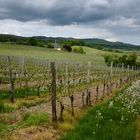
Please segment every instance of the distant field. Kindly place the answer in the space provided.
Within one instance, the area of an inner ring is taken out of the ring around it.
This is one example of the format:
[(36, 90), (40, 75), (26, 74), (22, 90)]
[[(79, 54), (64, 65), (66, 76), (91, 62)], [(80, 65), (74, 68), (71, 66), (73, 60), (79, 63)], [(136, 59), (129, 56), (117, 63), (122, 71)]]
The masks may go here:
[[(11, 44), (6, 44), (0, 43), (0, 55), (9, 55), (18, 56), (23, 55), (27, 57), (31, 57), (41, 59), (53, 59), (62, 60), (60, 59), (66, 60), (66, 59), (71, 61), (75, 61), (86, 62), (90, 60), (94, 60), (96, 62), (103, 63), (104, 61), (102, 54), (111, 54), (112, 52), (103, 51), (91, 48), (85, 47), (84, 48), (85, 52), (86, 50), (86, 54), (80, 54), (65, 52), (52, 49), (43, 48), (30, 46), (19, 45)], [(120, 53), (115, 53), (118, 54)]]

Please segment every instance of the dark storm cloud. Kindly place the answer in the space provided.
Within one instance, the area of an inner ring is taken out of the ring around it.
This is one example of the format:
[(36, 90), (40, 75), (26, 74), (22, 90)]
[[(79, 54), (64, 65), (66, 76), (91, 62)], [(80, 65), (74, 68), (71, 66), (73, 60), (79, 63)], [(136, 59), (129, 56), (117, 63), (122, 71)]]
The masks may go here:
[(140, 12), (139, 8), (140, 2), (139, 0), (69, 0), (71, 1), (65, 0), (21, 0), (23, 1), (15, 0), (0, 0), (0, 19), (15, 19), (21, 21), (43, 20), (47, 20), (50, 24), (63, 25), (75, 23), (79, 23), (77, 24), (84, 23), (95, 22), (99, 20), (102, 20), (111, 19), (116, 16), (120, 16), (130, 18), (135, 18), (137, 19), (137, 23), (139, 23), (140, 16)]
[[(11, 33), (25, 35), (46, 35), (45, 33), (47, 30), (49, 36), (63, 36), (63, 34), (67, 36), (78, 37), (93, 37), (100, 37), (105, 39), (118, 40), (128, 42), (133, 43), (133, 41), (140, 44), (140, 42), (137, 37), (140, 36), (140, 0), (0, 0), (0, 33)], [(9, 27), (13, 25), (13, 29)]]
[(45, 19), (54, 24), (69, 24), (77, 22), (78, 23), (84, 23), (108, 18), (113, 16), (115, 12), (113, 7), (113, 2), (109, 0), (76, 0), (78, 1), (72, 0), (71, 1), (65, 0), (39, 0), (33, 1), (35, 0), (25, 0), (21, 1), (17, 0), (0, 0), (0, 18), (3, 19), (7, 18), (8, 19), (14, 19), (22, 21), (36, 20), (41, 19)]

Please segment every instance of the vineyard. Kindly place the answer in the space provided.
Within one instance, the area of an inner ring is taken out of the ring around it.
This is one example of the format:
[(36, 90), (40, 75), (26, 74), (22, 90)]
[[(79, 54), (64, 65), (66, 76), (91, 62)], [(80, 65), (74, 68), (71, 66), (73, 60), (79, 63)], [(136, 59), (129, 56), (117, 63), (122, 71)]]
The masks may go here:
[(140, 0), (0, 0), (0, 140), (140, 140)]
[(35, 118), (39, 115), (45, 114), (41, 118), (43, 119), (42, 122), (46, 121), (48, 126), (55, 130), (55, 129), (59, 128), (58, 123), (62, 124), (69, 119), (73, 123), (78, 114), (79, 110), (83, 110), (88, 107), (92, 106), (102, 101), (107, 98), (111, 97), (115, 91), (119, 90), (128, 85), (134, 81), (140, 78), (140, 69), (133, 66), (133, 67), (121, 65), (115, 65), (112, 63), (108, 66), (104, 64), (98, 63), (91, 59), (90, 61), (86, 62), (78, 62), (66, 60), (55, 60), (30, 58), (22, 56), (2, 56), (1, 54), (0, 59), (0, 119), (0, 136), (3, 137), (19, 128), (23, 128), (27, 127), (23, 121), (25, 118), (29, 118), (29, 113), (35, 114)]

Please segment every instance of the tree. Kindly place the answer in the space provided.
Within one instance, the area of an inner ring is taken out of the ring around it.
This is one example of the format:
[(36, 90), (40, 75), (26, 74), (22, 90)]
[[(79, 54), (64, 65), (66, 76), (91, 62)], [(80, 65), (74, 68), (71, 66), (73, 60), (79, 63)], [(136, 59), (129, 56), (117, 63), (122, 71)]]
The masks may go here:
[(47, 48), (51, 48), (50, 49), (54, 48), (54, 45), (52, 43), (48, 43), (47, 46)]
[(104, 59), (106, 64), (109, 66), (113, 60), (113, 56), (109, 55), (104, 55)]
[(119, 57), (120, 56), (114, 55), (104, 55), (104, 59), (106, 64), (109, 66), (111, 63), (112, 61), (115, 66), (117, 64), (120, 65), (124, 64), (124, 66), (129, 66), (127, 65), (132, 66), (138, 66), (139, 64), (137, 61), (137, 56), (134, 52), (133, 54), (127, 55), (125, 54)]
[(29, 45), (36, 46), (37, 46), (38, 43), (36, 39), (32, 37), (28, 40)]
[(128, 65), (127, 62), (128, 55), (123, 55), (118, 58), (118, 62), (121, 66), (121, 64)]
[(128, 56), (127, 65), (132, 66), (133, 66), (137, 65), (137, 61), (136, 63), (137, 57), (135, 53), (132, 54)]
[(70, 52), (72, 51), (72, 47), (69, 45), (65, 44), (62, 49), (67, 51)]

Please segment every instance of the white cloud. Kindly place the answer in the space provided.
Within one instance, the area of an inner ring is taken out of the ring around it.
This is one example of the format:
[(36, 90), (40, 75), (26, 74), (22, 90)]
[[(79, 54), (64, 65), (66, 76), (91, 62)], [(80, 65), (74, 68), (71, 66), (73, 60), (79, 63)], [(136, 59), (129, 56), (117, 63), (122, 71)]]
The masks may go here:
[(115, 35), (105, 29), (103, 29), (91, 26), (84, 25), (80, 25), (74, 24), (62, 26), (52, 26), (48, 24), (47, 25), (47, 21), (39, 21), (25, 22), (21, 22), (14, 20), (1, 20), (0, 23), (0, 33), (4, 33), (11, 34), (27, 36), (40, 36), (38, 35), (44, 36), (63, 37), (67, 37), (84, 38), (109, 38)]
[(138, 36), (140, 36), (140, 10), (139, 6), (140, 4), (140, 0), (70, 0), (72, 1), (64, 0), (21, 0), (23, 1), (15, 0), (0, 0), (0, 33), (7, 33), (26, 36), (42, 35), (51, 36), (75, 37), (80, 38), (88, 38), (86, 37), (95, 38), (101, 38), (106, 39), (112, 41), (124, 41), (129, 43), (140, 44), (140, 39), (139, 41)]

